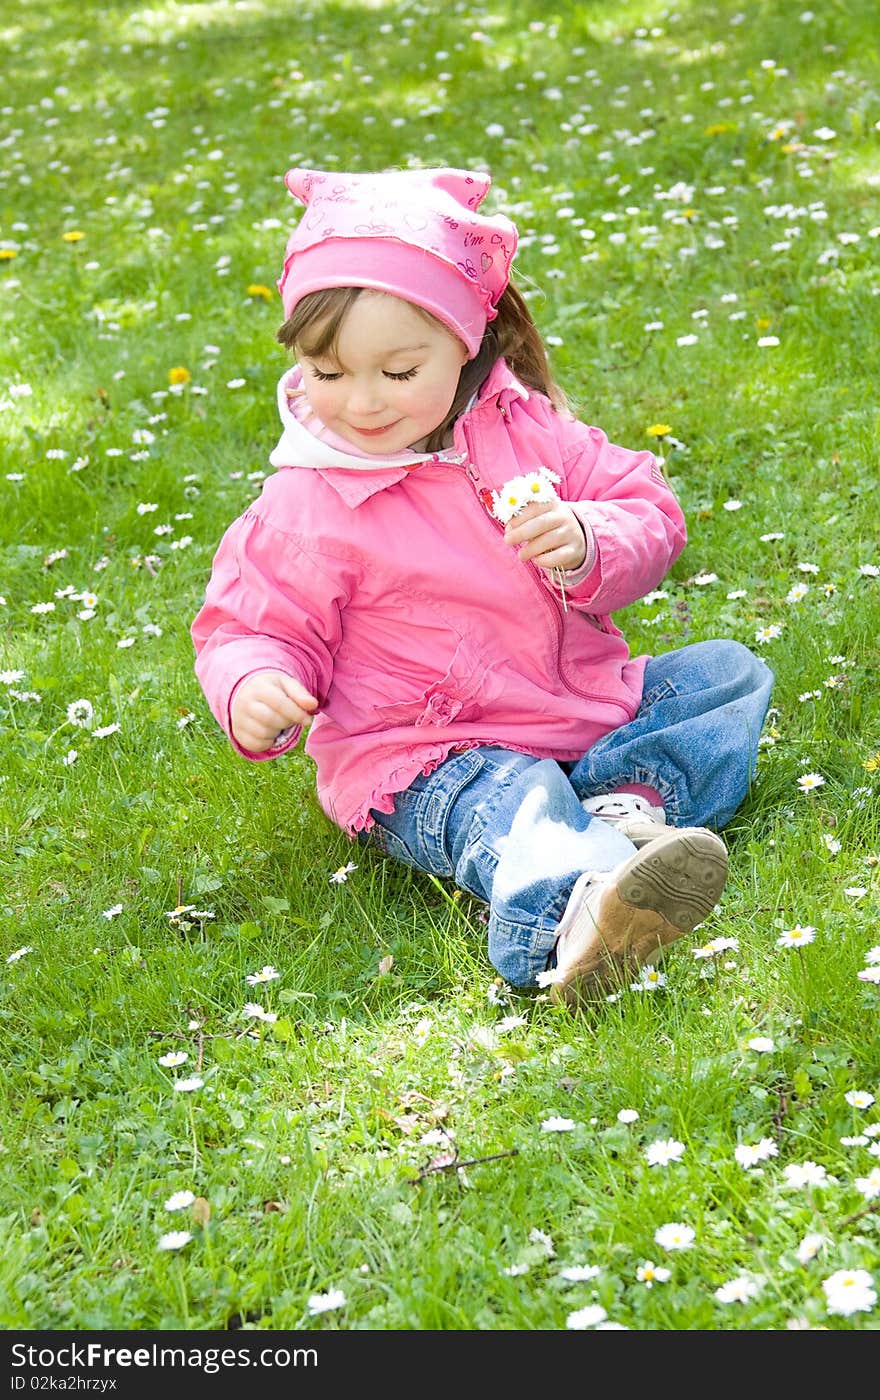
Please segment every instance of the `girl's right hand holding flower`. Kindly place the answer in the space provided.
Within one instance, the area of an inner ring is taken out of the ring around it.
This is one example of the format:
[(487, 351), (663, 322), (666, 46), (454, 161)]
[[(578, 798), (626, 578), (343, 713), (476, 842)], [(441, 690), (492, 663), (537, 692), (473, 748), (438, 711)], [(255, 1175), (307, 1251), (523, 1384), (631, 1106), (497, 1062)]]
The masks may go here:
[(260, 753), (276, 746), (282, 733), (290, 728), (308, 725), (319, 702), (297, 680), (284, 672), (267, 670), (255, 673), (240, 683), (236, 690), (231, 704), (230, 715), (232, 736), (238, 745), (249, 752)]

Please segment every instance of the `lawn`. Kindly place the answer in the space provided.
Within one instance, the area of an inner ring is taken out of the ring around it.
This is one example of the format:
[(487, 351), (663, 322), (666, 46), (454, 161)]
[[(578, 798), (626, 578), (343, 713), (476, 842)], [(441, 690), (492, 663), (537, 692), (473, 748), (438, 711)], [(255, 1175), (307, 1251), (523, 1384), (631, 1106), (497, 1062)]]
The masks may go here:
[[(6, 1045), (0, 1118), (0, 1328), (14, 1330), (871, 1330), (880, 1326), (880, 762), (877, 346), (880, 342), (880, 93), (874, 4), (611, 3), (259, 0), (106, 4), (13, 0), (0, 21), (7, 71), (0, 125), (0, 728), (0, 1009)], [(444, 164), (490, 170), (488, 203), (519, 225), (518, 277), (578, 415), (622, 444), (659, 452), (689, 520), (689, 545), (660, 589), (616, 617), (637, 654), (728, 635), (759, 651), (777, 676), (753, 792), (728, 829), (731, 877), (716, 913), (650, 974), (579, 1014), (501, 984), (486, 958), (483, 907), (348, 840), (319, 809), (308, 756), (250, 765), (232, 753), (195, 682), (190, 630), (222, 531), (259, 492), (278, 433), (274, 385), (286, 366), (275, 285), (296, 207), (282, 181), (292, 164), (345, 170)]]

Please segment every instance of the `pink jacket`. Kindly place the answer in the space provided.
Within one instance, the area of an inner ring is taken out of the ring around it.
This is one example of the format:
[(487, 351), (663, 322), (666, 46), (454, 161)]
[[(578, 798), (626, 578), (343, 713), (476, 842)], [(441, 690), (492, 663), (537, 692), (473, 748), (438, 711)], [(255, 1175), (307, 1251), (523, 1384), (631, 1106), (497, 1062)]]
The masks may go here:
[[(237, 683), (260, 669), (279, 669), (296, 677), (320, 702), (304, 748), (316, 763), (319, 801), (330, 818), (349, 833), (372, 826), (371, 809), (392, 812), (394, 795), (455, 750), (490, 744), (561, 761), (578, 759), (604, 734), (633, 718), (641, 699), (645, 656), (633, 658), (611, 615), (658, 585), (686, 543), (685, 518), (652, 453), (613, 446), (601, 430), (554, 411), (545, 396), (525, 388), (499, 359), (470, 409), (455, 424), (453, 449), (428, 456), (405, 452), (384, 462), (341, 453), (308, 429), (289, 405), (300, 380), (297, 366), (281, 378), (278, 401), (285, 431), (269, 461), (277, 468), (252, 506), (228, 528), (216, 553), (204, 603), (192, 625), (197, 675), (218, 724), (230, 735), (230, 705)], [(573, 503), (592, 548), (593, 564), (572, 574), (563, 598), (546, 570), (519, 559), (488, 509), (489, 491), (542, 464), (559, 475), (558, 494)], [(291, 730), (267, 754), (242, 753), (251, 759), (274, 757), (295, 747), (300, 731)]]

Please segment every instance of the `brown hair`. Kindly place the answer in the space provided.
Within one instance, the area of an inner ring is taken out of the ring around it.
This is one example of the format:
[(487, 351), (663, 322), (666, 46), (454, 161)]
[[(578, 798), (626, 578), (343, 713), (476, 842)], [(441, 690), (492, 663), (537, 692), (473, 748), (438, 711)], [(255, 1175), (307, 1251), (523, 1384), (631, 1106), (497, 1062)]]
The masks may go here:
[[(498, 301), (496, 319), (487, 324), (477, 356), (463, 365), (455, 397), (446, 418), (426, 440), (427, 451), (437, 451), (442, 445), (451, 426), (486, 378), (497, 359), (503, 357), (514, 374), (528, 387), (546, 395), (557, 410), (566, 410), (568, 406), (565, 394), (552, 378), (543, 341), (523, 296), (510, 281)], [(311, 357), (334, 353), (342, 326), (349, 311), (364, 289), (357, 287), (340, 287), (309, 293), (297, 304), (275, 336), (278, 341), (292, 351), (297, 348)], [(414, 310), (447, 329), (443, 323), (413, 303)]]

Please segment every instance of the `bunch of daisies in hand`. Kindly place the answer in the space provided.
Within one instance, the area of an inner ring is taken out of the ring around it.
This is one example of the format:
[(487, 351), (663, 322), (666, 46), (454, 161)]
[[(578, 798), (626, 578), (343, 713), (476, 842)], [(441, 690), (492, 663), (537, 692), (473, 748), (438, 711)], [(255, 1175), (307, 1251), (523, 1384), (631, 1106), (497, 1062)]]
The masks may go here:
[[(559, 499), (554, 485), (560, 481), (560, 476), (543, 466), (533, 471), (513, 477), (498, 490), (492, 490), (490, 513), (501, 523), (505, 525), (531, 503), (551, 503)], [(553, 568), (552, 572), (560, 589), (563, 607), (567, 612), (567, 606), (564, 583), (564, 571), (560, 568)]]

